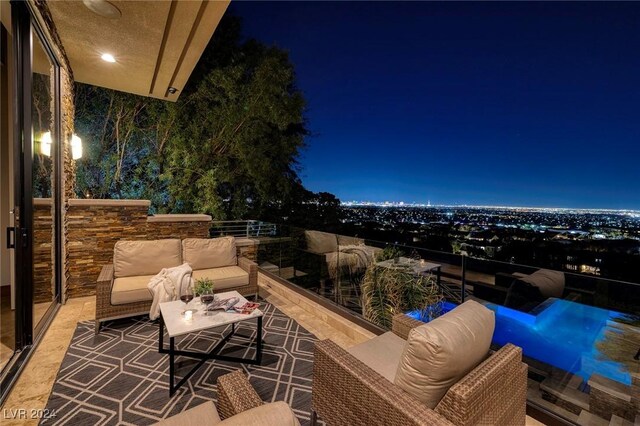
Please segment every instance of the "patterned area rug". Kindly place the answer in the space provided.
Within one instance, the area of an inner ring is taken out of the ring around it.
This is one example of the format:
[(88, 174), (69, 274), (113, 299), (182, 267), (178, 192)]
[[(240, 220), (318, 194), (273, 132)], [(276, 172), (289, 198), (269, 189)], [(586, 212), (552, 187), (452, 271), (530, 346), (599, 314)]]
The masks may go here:
[[(248, 375), (251, 383), (264, 401), (287, 401), (303, 424), (309, 424), (311, 404), (311, 390), (314, 336), (294, 321), (268, 303), (263, 303), (263, 355), (261, 367), (212, 360), (203, 365), (170, 399), (168, 387), (169, 369), (168, 354), (158, 354), (158, 325), (147, 318), (133, 318), (106, 323), (99, 335), (95, 336), (93, 322), (79, 322), (45, 409), (56, 417), (40, 422), (47, 425), (106, 425), (127, 424), (144, 425), (151, 424), (209, 400), (216, 401), (216, 381), (219, 376), (240, 368)], [(236, 335), (227, 342), (221, 353), (229, 356), (255, 357), (256, 321), (240, 322), (236, 328)], [(176, 348), (207, 352), (230, 330), (230, 326), (176, 338)], [(176, 383), (198, 361), (178, 356), (176, 364)], [(165, 346), (169, 340), (165, 335)]]

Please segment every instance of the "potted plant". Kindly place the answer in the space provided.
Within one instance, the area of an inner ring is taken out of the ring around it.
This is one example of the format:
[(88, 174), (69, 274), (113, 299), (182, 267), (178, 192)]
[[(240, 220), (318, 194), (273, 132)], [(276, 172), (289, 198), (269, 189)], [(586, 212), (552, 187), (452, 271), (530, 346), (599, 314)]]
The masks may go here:
[(212, 292), (214, 288), (214, 281), (209, 278), (203, 278), (195, 280), (194, 291), (195, 292), (197, 296), (199, 296), (203, 294)]

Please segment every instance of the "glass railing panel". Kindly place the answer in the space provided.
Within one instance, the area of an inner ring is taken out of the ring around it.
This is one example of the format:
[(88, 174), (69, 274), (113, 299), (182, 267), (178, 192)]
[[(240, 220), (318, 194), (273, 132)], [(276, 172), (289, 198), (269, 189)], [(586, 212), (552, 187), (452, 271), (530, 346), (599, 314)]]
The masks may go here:
[[(496, 325), (493, 339), (494, 349), (510, 342), (522, 348), (524, 361), (529, 365), (529, 401), (572, 422), (584, 421), (595, 424), (615, 420), (614, 416), (633, 422), (638, 411), (628, 403), (639, 392), (640, 355), (640, 285), (581, 274), (545, 269), (538, 267), (467, 257), (465, 261), (467, 284), (470, 296), (483, 303), (496, 313)], [(493, 277), (493, 283), (478, 282), (477, 277)]]

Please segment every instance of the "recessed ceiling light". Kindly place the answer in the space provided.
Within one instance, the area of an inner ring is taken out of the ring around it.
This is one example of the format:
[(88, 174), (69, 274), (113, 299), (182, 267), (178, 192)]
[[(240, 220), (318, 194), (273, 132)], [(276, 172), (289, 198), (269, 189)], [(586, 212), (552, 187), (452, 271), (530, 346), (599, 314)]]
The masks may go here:
[(121, 12), (116, 6), (109, 2), (105, 0), (83, 0), (83, 4), (90, 10), (98, 15), (108, 18), (113, 19), (121, 17)]
[(103, 55), (102, 53), (101, 59), (107, 62), (114, 63), (116, 62), (114, 56), (108, 53), (104, 53)]

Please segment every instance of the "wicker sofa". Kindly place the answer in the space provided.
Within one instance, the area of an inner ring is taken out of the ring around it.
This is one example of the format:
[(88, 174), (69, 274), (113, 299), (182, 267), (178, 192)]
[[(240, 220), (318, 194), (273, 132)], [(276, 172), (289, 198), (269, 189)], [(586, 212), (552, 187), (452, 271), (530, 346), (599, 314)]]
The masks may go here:
[(236, 290), (244, 296), (257, 294), (257, 264), (243, 257), (237, 258), (234, 237), (212, 239), (173, 239), (140, 241), (118, 241), (114, 247), (113, 264), (104, 266), (97, 281), (96, 292), (96, 309), (95, 332), (99, 333), (101, 323), (108, 320), (146, 314), (148, 313), (152, 302), (152, 296), (147, 287), (150, 279), (164, 268), (178, 266), (187, 261), (193, 269), (192, 279), (208, 277), (214, 280), (216, 292)]
[[(368, 349), (375, 352), (371, 358), (383, 359), (393, 367), (398, 364), (394, 358), (402, 357), (402, 351), (411, 330), (425, 324), (402, 314), (394, 316), (392, 332), (386, 333), (356, 347), (345, 350), (329, 339), (316, 343), (314, 365), (314, 377), (312, 395), (313, 425), (318, 416), (329, 426), (366, 425), (431, 425), (524, 425), (526, 416), (527, 367), (522, 361), (522, 350), (510, 343), (488, 357), (449, 388), (433, 409), (391, 380), (389, 376), (397, 374), (395, 368), (381, 366), (356, 353), (358, 347), (369, 345)], [(447, 365), (432, 366), (439, 370)], [(468, 348), (459, 348), (462, 352)]]
[(217, 381), (218, 395), (218, 401), (217, 406), (211, 401), (202, 404), (159, 422), (155, 426), (221, 425), (222, 426), (301, 426), (290, 407), (283, 401), (264, 404), (246, 377), (239, 369), (233, 372), (219, 377)]

